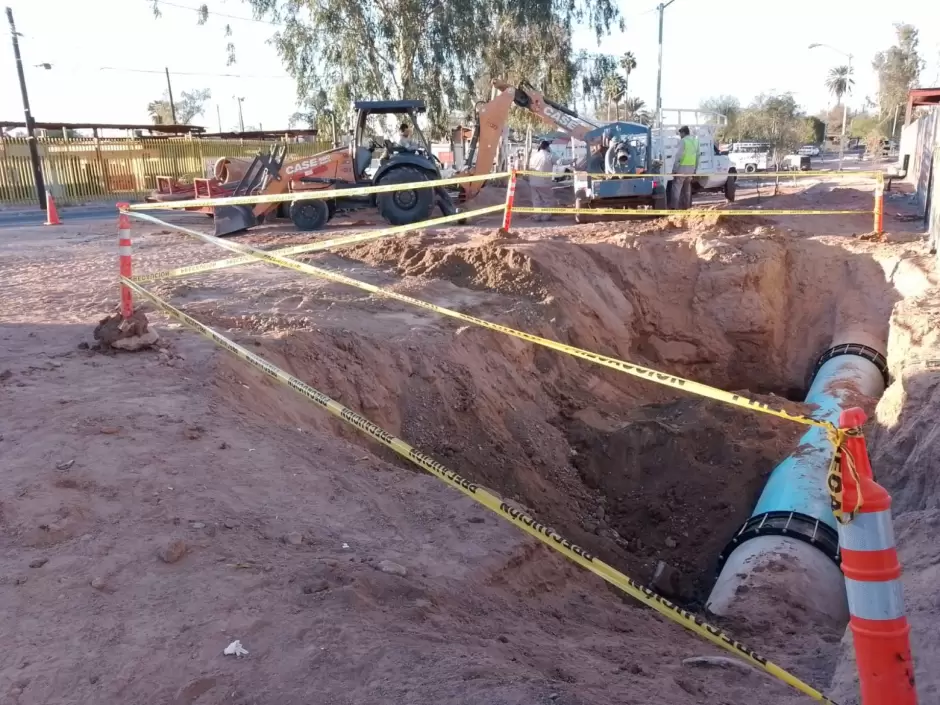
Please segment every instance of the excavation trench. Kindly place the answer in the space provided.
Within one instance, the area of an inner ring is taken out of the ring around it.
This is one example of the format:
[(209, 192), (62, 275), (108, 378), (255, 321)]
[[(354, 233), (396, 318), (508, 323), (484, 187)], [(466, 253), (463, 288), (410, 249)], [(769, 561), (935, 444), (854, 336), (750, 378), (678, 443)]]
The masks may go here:
[[(750, 515), (773, 467), (793, 451), (806, 427), (679, 392), (509, 337), (387, 302), (355, 300), (312, 323), (302, 308), (317, 308), (310, 300), (278, 318), (278, 335), (252, 338), (266, 357), (431, 454), (453, 470), (504, 495), (625, 572), (685, 604), (701, 606), (715, 580), (719, 554)], [(900, 297), (885, 280), (884, 269), (863, 249), (852, 250), (817, 239), (801, 239), (765, 226), (743, 232), (740, 225), (713, 221), (620, 228), (609, 225), (579, 227), (550, 240), (499, 240), (482, 233), (455, 239), (433, 233), (364, 245), (325, 259), (324, 264), (367, 267), (398, 290), (552, 339), (730, 390), (744, 390), (793, 411), (813, 412), (801, 401), (817, 358), (830, 346), (834, 331), (848, 328), (885, 341), (891, 307)], [(222, 393), (258, 413), (294, 426), (308, 424), (328, 429), (389, 460), (401, 461), (269, 384), (243, 391), (238, 361), (223, 360)], [(267, 331), (264, 314), (239, 323)], [(231, 318), (216, 313), (216, 323), (231, 323)], [(870, 409), (875, 400), (858, 397)]]

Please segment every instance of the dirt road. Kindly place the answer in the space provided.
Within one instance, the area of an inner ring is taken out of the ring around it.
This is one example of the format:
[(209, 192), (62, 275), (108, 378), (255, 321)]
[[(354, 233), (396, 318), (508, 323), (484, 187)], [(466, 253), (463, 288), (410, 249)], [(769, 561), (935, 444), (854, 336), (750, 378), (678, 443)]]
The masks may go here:
[[(25, 228), (0, 232), (0, 458), (0, 624), (7, 641), (0, 662), (0, 697), (10, 703), (356, 703), (804, 703), (793, 691), (745, 668), (690, 665), (683, 660), (719, 651), (612, 591), (500, 520), (159, 315), (150, 316), (164, 340), (159, 350), (115, 356), (90, 349), (92, 327), (117, 302), (115, 236), (111, 222), (84, 222), (59, 228)], [(716, 407), (365, 294), (263, 264), (152, 285), (154, 291), (474, 479), (498, 490), (645, 583), (661, 559), (678, 571), (675, 599), (694, 609), (706, 592), (718, 550), (749, 512), (765, 474), (791, 450), (800, 429)], [(903, 232), (886, 246), (795, 232), (791, 221), (730, 222), (521, 227), (517, 241), (495, 241), (489, 228), (454, 228), (315, 257), (316, 264), (538, 333), (729, 388), (798, 397), (806, 372), (851, 291), (875, 324), (890, 330), (901, 359), (930, 358), (935, 279), (930, 257)], [(934, 373), (918, 367), (915, 388), (900, 361), (898, 379), (878, 408), (877, 458), (898, 469), (884, 480), (897, 494), (910, 580), (925, 592), (912, 601), (918, 645), (932, 649), (931, 543), (924, 538), (939, 496), (921, 466), (932, 467), (933, 436), (918, 434), (934, 405)], [(791, 614), (787, 622), (722, 625), (772, 659), (823, 690), (848, 687), (836, 633), (809, 630), (806, 615)], [(175, 233), (134, 226), (138, 270), (155, 270), (225, 256)], [(240, 241), (288, 244), (301, 238), (261, 232)], [(241, 658), (221, 653), (236, 638), (250, 652)]]

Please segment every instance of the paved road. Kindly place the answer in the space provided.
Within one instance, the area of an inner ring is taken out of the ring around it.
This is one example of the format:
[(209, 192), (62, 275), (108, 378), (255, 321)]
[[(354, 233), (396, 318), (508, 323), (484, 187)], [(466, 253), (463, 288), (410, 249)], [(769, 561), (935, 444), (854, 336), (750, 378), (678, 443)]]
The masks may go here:
[[(116, 213), (116, 207), (112, 202), (90, 206), (65, 207), (58, 209), (60, 220), (68, 222), (91, 220), (114, 217)], [(46, 217), (45, 212), (37, 208), (33, 209), (11, 210), (0, 210), (0, 228), (10, 228), (43, 225)]]

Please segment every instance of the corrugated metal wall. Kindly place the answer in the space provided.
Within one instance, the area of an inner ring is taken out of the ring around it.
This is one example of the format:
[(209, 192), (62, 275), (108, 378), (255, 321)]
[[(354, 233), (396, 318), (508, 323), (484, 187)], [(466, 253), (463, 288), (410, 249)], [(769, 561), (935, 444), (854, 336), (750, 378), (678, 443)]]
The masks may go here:
[[(60, 205), (74, 205), (101, 200), (141, 198), (156, 187), (155, 176), (168, 176), (186, 180), (207, 175), (206, 168), (221, 157), (251, 157), (263, 149), (270, 149), (277, 142), (254, 140), (166, 139), (43, 139), (38, 140), (43, 172), (47, 187)], [(32, 204), (36, 201), (35, 186), (26, 138), (0, 137), (0, 204)], [(331, 148), (327, 142), (287, 142), (288, 154), (308, 156)]]

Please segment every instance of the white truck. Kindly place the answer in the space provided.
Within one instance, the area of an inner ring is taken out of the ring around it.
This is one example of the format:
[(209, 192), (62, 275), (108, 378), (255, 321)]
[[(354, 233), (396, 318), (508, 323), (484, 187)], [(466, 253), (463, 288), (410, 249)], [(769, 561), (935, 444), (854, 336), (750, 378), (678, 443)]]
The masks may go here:
[(699, 141), (699, 167), (692, 183), (694, 192), (705, 191), (718, 191), (723, 192), (728, 202), (735, 201), (737, 167), (727, 155), (720, 154), (715, 137), (717, 129), (727, 124), (727, 117), (718, 113), (695, 109), (669, 109), (663, 108), (663, 124), (661, 128), (653, 127), (652, 134), (654, 159), (661, 160), (663, 173), (671, 174), (680, 139), (678, 131), (681, 126), (688, 126), (691, 135)]
[(764, 142), (734, 142), (729, 153), (729, 157), (739, 171), (751, 173), (773, 169), (773, 150), (771, 144)]

